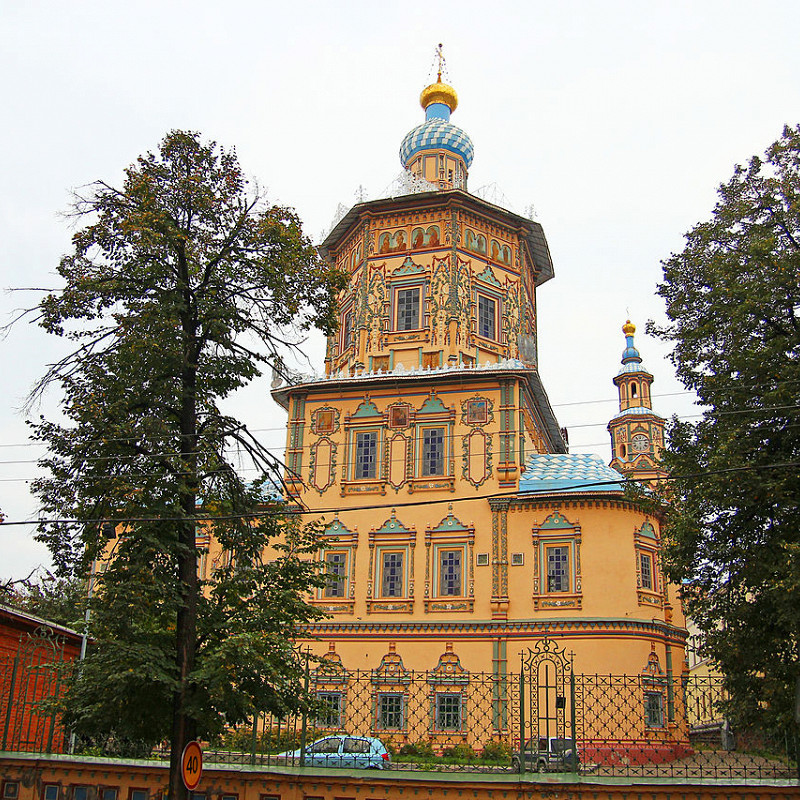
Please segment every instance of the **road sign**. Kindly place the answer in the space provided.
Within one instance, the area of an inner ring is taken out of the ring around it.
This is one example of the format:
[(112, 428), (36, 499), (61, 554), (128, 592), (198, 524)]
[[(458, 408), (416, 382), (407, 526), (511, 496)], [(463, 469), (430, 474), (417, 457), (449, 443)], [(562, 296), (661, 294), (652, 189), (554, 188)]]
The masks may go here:
[(200, 745), (197, 741), (190, 741), (185, 747), (182, 754), (181, 763), (181, 768), (183, 783), (188, 791), (193, 791), (199, 785), (202, 774), (203, 763)]

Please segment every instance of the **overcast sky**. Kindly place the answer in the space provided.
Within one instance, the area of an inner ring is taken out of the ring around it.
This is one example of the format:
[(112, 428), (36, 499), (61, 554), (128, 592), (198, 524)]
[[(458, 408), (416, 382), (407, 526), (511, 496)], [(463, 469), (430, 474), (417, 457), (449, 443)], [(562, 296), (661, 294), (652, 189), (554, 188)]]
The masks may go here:
[[(120, 183), (123, 168), (174, 128), (194, 130), (238, 151), (241, 164), (275, 202), (295, 206), (315, 242), (329, 228), (339, 204), (352, 205), (361, 190), (367, 199), (382, 196), (401, 169), (397, 153), (404, 134), (423, 120), (418, 93), (430, 81), (435, 45), (443, 41), (449, 78), (460, 96), (452, 121), (470, 134), (476, 148), (468, 188), (520, 214), (532, 207), (548, 238), (557, 276), (538, 292), (540, 372), (560, 422), (568, 427), (572, 451), (610, 456), (606, 423), (617, 408), (613, 383), (624, 343), (620, 328), (628, 316), (640, 327), (635, 340), (654, 379), (655, 409), (665, 416), (698, 412), (674, 377), (665, 346), (643, 334), (646, 319), (663, 319), (663, 305), (655, 293), (662, 259), (682, 247), (682, 234), (712, 211), (717, 186), (747, 159), (777, 139), (784, 124), (800, 122), (800, 4), (794, 0), (650, 2), (427, 2), (183, 2), (0, 0), (0, 73), (3, 123), (0, 127), (0, 260), (3, 287), (59, 288), (54, 270), (73, 232), (64, 216), (72, 190), (96, 179)], [(10, 523), (37, 517), (37, 506), (27, 489), (42, 450), (30, 444), (20, 406), (37, 377), (63, 346), (23, 323), (0, 342), (0, 506)], [(236, 410), (279, 453), (284, 446), (285, 413), (271, 401), (264, 378), (233, 402)], [(2, 526), (0, 577), (20, 577), (49, 558), (25, 526)], [(0, 296), (2, 322), (39, 295), (14, 292)], [(320, 342), (308, 344), (315, 368), (322, 369)], [(38, 413), (53, 414), (59, 397), (52, 394)]]

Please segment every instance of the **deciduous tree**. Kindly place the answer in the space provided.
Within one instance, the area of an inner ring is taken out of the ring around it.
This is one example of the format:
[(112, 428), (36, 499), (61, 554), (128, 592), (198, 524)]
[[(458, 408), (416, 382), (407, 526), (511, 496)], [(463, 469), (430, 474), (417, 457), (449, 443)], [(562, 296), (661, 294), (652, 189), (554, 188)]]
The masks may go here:
[(87, 601), (87, 582), (77, 577), (59, 577), (48, 571), (36, 570), (26, 578), (13, 581), (6, 595), (0, 596), (0, 600), (15, 608), (54, 623), (66, 626), (78, 631), (83, 631)]
[(672, 579), (684, 582), (688, 610), (702, 632), (702, 650), (721, 668), (732, 696), (728, 713), (742, 721), (789, 722), (795, 683), (800, 671), (800, 398), (800, 127), (787, 127), (765, 155), (736, 168), (732, 178), (719, 188), (719, 200), (710, 218), (686, 234), (686, 247), (664, 263), (664, 280), (658, 291), (666, 301), (669, 323), (655, 332), (675, 346), (671, 357), (683, 384), (696, 392), (704, 410), (699, 421), (673, 422), (665, 461), (672, 474), (673, 505), (668, 521), (666, 561)]
[[(239, 420), (222, 412), (219, 402), (260, 374), (262, 367), (279, 363), (279, 351), (312, 325), (328, 332), (335, 323), (333, 297), (340, 276), (319, 260), (293, 211), (269, 205), (247, 185), (235, 153), (201, 141), (197, 134), (176, 131), (126, 170), (121, 188), (97, 181), (76, 201), (75, 212), (84, 226), (74, 236), (74, 250), (59, 263), (65, 289), (47, 296), (39, 305), (40, 323), (50, 333), (74, 341), (75, 350), (50, 366), (36, 391), (59, 383), (65, 424), (42, 420), (34, 426), (34, 435), (48, 445), (47, 475), (34, 486), (48, 515), (65, 520), (39, 528), (61, 575), (80, 573), (109, 546), (107, 519), (116, 526), (112, 557), (99, 579), (92, 606), (92, 634), (96, 642), (69, 696), (67, 718), (79, 732), (152, 741), (172, 737), (171, 796), (184, 796), (178, 765), (183, 745), (198, 735), (207, 736), (262, 709), (279, 712), (300, 702), (300, 663), (291, 642), (297, 627), (315, 616), (301, 597), (317, 579), (305, 555), (314, 545), (312, 532), (288, 521), (261, 479), (245, 481), (231, 462), (232, 448), (248, 456), (257, 476), (268, 476), (274, 461)], [(198, 530), (210, 519), (214, 535), (229, 555), (204, 588), (198, 580)], [(267, 563), (261, 555), (268, 540), (282, 542), (278, 557)]]

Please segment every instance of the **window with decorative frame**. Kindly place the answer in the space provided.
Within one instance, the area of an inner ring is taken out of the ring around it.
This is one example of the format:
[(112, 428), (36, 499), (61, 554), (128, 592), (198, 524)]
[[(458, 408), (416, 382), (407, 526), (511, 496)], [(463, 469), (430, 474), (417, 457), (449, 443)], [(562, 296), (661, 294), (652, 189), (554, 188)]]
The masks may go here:
[(653, 524), (649, 521), (645, 521), (635, 532), (634, 541), (637, 597), (639, 605), (661, 608), (664, 600), (662, 582), (659, 575), (659, 562), (660, 542)]
[(425, 534), (426, 553), (425, 576), (425, 610), (429, 612), (451, 611), (464, 612), (472, 610), (474, 601), (474, 573), (473, 568), (474, 528), (463, 525), (451, 512), (435, 528), (427, 528)]
[(445, 427), (422, 427), (420, 431), (422, 439), (421, 466), (420, 473), (424, 477), (445, 475), (446, 454), (445, 445)]
[(463, 730), (465, 719), (465, 698), (461, 692), (436, 692), (434, 698), (434, 730), (438, 732), (459, 732)]
[(356, 431), (354, 435), (354, 451), (353, 480), (371, 480), (377, 478), (378, 474), (379, 444), (379, 430), (373, 429), (364, 431)]
[(354, 345), (354, 311), (352, 306), (343, 309), (340, 318), (341, 322), (340, 327), (340, 353), (344, 353)]
[(422, 314), (423, 292), (422, 286), (416, 285), (415, 286), (397, 287), (394, 291), (394, 331), (410, 331), (422, 329)]
[(477, 332), (479, 336), (486, 339), (497, 340), (497, 315), (498, 303), (496, 299), (484, 294), (477, 294)]
[(316, 722), (318, 727), (330, 730), (337, 730), (342, 728), (344, 707), (344, 697), (342, 691), (317, 691), (316, 698), (319, 704), (317, 712), (317, 718)]
[(376, 712), (375, 727), (377, 731), (399, 731), (405, 728), (405, 695), (398, 692), (378, 692), (375, 698), (375, 708)]
[(318, 588), (315, 593), (315, 603), (321, 605), (328, 614), (343, 614), (352, 613), (354, 602), (356, 549), (358, 542), (358, 532), (349, 530), (336, 516), (325, 528), (322, 533), (322, 547), (318, 557), (325, 572), (326, 582), (324, 586)]
[(405, 527), (392, 510), (392, 515), (379, 529), (370, 531), (368, 540), (370, 557), (369, 573), (370, 577), (367, 589), (367, 611), (395, 612), (410, 612), (413, 608), (414, 574), (414, 551), (416, 539), (416, 531)]
[(558, 510), (549, 515), (542, 525), (533, 529), (532, 542), (533, 548), (533, 603), (535, 609), (580, 609), (582, 605), (582, 587), (580, 554), (581, 536), (580, 526), (572, 523)]
[(348, 553), (345, 549), (338, 551), (327, 551), (324, 557), (326, 569), (326, 583), (323, 593), (325, 598), (345, 598), (347, 595), (347, 569)]
[(665, 712), (665, 694), (667, 686), (666, 677), (661, 667), (659, 658), (654, 646), (640, 675), (643, 691), (643, 708), (644, 724), (646, 729), (665, 728), (668, 716), (670, 722), (674, 722), (674, 706), (667, 707)]
[(385, 446), (386, 414), (381, 412), (369, 396), (365, 396), (352, 414), (344, 414), (342, 421), (342, 435), (345, 443), (344, 456), (341, 460), (341, 469), (339, 487), (342, 496), (355, 493), (360, 495), (381, 493), (386, 479)]
[(427, 490), (436, 489), (452, 490), (454, 485), (453, 428), (455, 417), (454, 409), (445, 407), (439, 396), (432, 392), (430, 397), (414, 413), (414, 467), (415, 476), (412, 481), (412, 492), (417, 485)]

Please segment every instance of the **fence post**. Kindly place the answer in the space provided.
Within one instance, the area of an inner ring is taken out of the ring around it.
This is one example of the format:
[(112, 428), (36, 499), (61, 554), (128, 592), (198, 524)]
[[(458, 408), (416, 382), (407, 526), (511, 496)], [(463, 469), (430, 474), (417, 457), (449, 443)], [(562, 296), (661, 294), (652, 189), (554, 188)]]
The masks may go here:
[(524, 773), (526, 768), (524, 751), (525, 743), (525, 704), (524, 681), (524, 669), (521, 658), (520, 666), (519, 683), (519, 694), (520, 700), (519, 721), (520, 725), (519, 734), (519, 755), (520, 773)]
[(16, 681), (18, 665), (20, 655), (19, 648), (14, 659), (10, 682), (7, 712), (4, 728), (2, 746), (3, 751), (8, 750), (7, 741), (12, 711), (14, 707), (14, 694), (16, 686)]
[(576, 683), (574, 671), (571, 667), (570, 674), (571, 713), (571, 738), (573, 743), (571, 760), (572, 772), (577, 773), (578, 769), (578, 758), (576, 728), (576, 701), (575, 703)]
[(665, 649), (667, 680), (667, 717), (669, 722), (674, 722), (675, 720), (674, 681), (672, 658), (672, 654), (670, 645), (666, 644)]
[(310, 666), (309, 651), (305, 651), (305, 664), (304, 687), (304, 692), (306, 699), (302, 712), (301, 719), (300, 767), (305, 766), (306, 749), (307, 741), (308, 696), (310, 685)]

